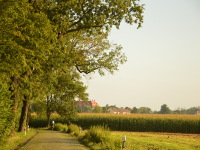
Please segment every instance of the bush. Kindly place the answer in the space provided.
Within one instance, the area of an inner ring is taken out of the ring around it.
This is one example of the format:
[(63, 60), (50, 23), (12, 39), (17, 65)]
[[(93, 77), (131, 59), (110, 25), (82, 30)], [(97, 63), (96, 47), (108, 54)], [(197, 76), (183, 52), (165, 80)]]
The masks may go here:
[(68, 127), (68, 133), (75, 134), (73, 135), (78, 136), (80, 132), (80, 127), (74, 124), (70, 124)]
[[(95, 147), (96, 144), (97, 145), (99, 146), (98, 150), (99, 148), (103, 149), (107, 149), (112, 150), (121, 149), (121, 140), (115, 139), (117, 138), (112, 138), (111, 133), (107, 127), (103, 126), (91, 126), (89, 130), (85, 133), (86, 134), (82, 136), (80, 140), (87, 145), (92, 148), (93, 148), (93, 146), (92, 145), (94, 145), (94, 147)], [(96, 148), (94, 148), (95, 150)]]
[(29, 126), (35, 128), (40, 128), (47, 127), (47, 118), (44, 116), (32, 115), (30, 118), (29, 122)]
[(56, 123), (54, 129), (56, 131), (60, 131), (67, 132), (68, 130), (68, 126), (60, 123)]
[(89, 131), (86, 133), (85, 138), (86, 138), (93, 142), (99, 144), (97, 143), (102, 143), (108, 140), (108, 138), (110, 134), (109, 130), (103, 126), (93, 126), (91, 127), (90, 127)]
[(11, 133), (11, 128), (12, 128), (14, 123), (12, 122), (14, 121), (12, 121), (14, 117), (12, 113), (12, 110), (11, 105), (13, 104), (12, 100), (10, 100), (11, 93), (9, 92), (8, 91), (6, 85), (4, 84), (0, 81), (0, 145), (6, 142), (8, 138)]

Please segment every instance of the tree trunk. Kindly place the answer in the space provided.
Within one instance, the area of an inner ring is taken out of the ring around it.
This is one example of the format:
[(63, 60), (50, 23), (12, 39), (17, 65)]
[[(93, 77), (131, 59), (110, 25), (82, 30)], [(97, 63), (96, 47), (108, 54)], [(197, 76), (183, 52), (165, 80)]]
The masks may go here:
[(47, 127), (50, 127), (50, 114), (47, 114)]
[(29, 108), (29, 104), (27, 100), (28, 100), (28, 97), (26, 96), (24, 96), (25, 99), (23, 101), (23, 105), (22, 109), (21, 114), (19, 125), (18, 131), (21, 132), (25, 131), (25, 130), (27, 123), (28, 112)]
[(16, 114), (18, 106), (18, 88), (19, 82), (17, 77), (16, 76), (12, 76), (10, 77), (11, 81), (9, 91), (12, 93), (11, 98), (11, 99), (13, 102), (11, 106), (13, 117), (11, 121), (12, 123), (11, 131), (11, 135), (14, 135), (15, 133), (15, 127), (16, 123), (15, 125), (16, 119)]
[(46, 111), (47, 121), (47, 127), (50, 127), (50, 117), (52, 113), (52, 104), (51, 99), (52, 101), (52, 96), (47, 96), (47, 107)]
[(9, 90), (10, 90), (12, 94), (11, 99), (12, 101), (13, 99), (13, 105), (10, 107), (12, 107), (12, 111), (14, 115), (17, 111), (18, 103), (17, 86), (18, 88), (18, 80), (16, 76), (12, 76), (11, 78), (11, 82)]
[(27, 116), (26, 123), (27, 131), (29, 127), (29, 122), (31, 114), (30, 109), (30, 104), (29, 104)]

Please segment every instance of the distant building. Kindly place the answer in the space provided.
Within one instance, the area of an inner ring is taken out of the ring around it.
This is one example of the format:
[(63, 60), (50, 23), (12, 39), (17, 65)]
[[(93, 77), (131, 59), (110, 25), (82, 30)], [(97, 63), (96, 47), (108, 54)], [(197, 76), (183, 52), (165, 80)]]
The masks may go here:
[(132, 111), (122, 108), (110, 107), (108, 110), (109, 113), (116, 114), (130, 114), (131, 112)]
[(77, 102), (77, 106), (81, 108), (84, 106), (91, 106), (89, 107), (94, 108), (95, 106), (99, 106), (99, 104), (94, 100), (90, 101), (86, 101), (78, 100)]
[(197, 115), (200, 115), (200, 110), (198, 110), (197, 113)]
[(120, 109), (120, 114), (130, 114), (132, 112), (130, 110), (124, 109)]
[(120, 113), (118, 109), (114, 107), (112, 107), (108, 109), (108, 112), (114, 114), (119, 114)]

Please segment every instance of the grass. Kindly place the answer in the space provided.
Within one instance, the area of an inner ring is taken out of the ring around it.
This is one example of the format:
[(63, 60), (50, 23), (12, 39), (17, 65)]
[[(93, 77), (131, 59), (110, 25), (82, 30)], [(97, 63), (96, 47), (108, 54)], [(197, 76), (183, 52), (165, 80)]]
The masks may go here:
[(25, 142), (26, 142), (26, 140), (30, 138), (36, 134), (37, 133), (36, 130), (32, 129), (30, 129), (25, 136), (24, 132), (17, 132), (14, 136), (9, 139), (7, 143), (4, 144), (6, 145), (1, 145), (0, 148), (0, 150), (10, 150), (14, 149), (21, 144)]
[[(200, 148), (200, 134), (185, 134), (175, 133), (143, 132), (129, 132), (109, 131), (112, 133), (108, 135), (105, 137), (109, 138), (104, 141), (93, 141), (95, 138), (102, 135), (104, 131), (100, 130), (99, 127), (94, 128), (95, 129), (93, 132), (92, 128), (89, 130), (83, 130), (79, 136), (82, 136), (82, 138), (89, 133), (86, 139), (89, 139), (84, 142), (82, 141), (85, 144), (89, 147), (95, 150), (102, 149), (112, 149), (116, 150), (121, 149), (122, 138), (125, 134), (126, 136), (126, 150), (143, 150), (145, 149), (152, 150), (199, 150)], [(26, 136), (22, 133), (16, 133), (16, 135), (9, 139), (8, 143), (2, 146), (0, 146), (0, 150), (10, 150), (15, 148), (20, 144), (24, 142), (31, 137), (36, 134), (36, 130), (33, 129), (29, 130), (29, 131)], [(97, 128), (99, 131), (101, 132), (97, 132)], [(94, 132), (95, 135), (91, 134)], [(115, 146), (118, 145), (117, 147)]]
[[(125, 134), (126, 136), (126, 150), (145, 150), (143, 149), (150, 150), (199, 150), (200, 148), (200, 135), (198, 134), (190, 134), (170, 133), (148, 132), (129, 132), (111, 131), (107, 131), (112, 133), (108, 135), (106, 135), (107, 140), (101, 140), (104, 139), (103, 133), (106, 132), (104, 131), (100, 128), (96, 127), (94, 127), (94, 132), (91, 127), (89, 130), (85, 130), (85, 136), (83, 136), (81, 141), (86, 145), (92, 149), (94, 150), (103, 149), (114, 150), (118, 150), (122, 149), (122, 138)], [(97, 140), (95, 140), (96, 138), (97, 137)], [(99, 130), (100, 132), (97, 131)]]
[(145, 149), (158, 150), (156, 149), (163, 150), (167, 150), (171, 149), (176, 150), (199, 150), (200, 148), (200, 135), (198, 134), (184, 134), (160, 133), (156, 133), (138, 132), (112, 132), (112, 138), (115, 139), (122, 139), (122, 136), (126, 135), (127, 136), (127, 140), (126, 145), (127, 145), (126, 150), (141, 150)]

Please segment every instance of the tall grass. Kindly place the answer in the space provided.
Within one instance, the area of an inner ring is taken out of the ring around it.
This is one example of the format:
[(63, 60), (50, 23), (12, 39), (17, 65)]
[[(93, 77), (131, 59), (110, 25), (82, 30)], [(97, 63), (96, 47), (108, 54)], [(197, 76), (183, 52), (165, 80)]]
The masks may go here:
[(80, 133), (80, 127), (79, 126), (74, 124), (70, 124), (68, 127), (68, 133), (70, 133), (76, 136), (78, 136)]
[(68, 126), (60, 123), (56, 123), (54, 129), (55, 131), (59, 131), (68, 132)]
[(80, 138), (79, 138), (81, 141), (82, 142), (93, 149), (107, 149), (114, 150), (121, 149), (121, 140), (115, 139), (112, 138), (111, 133), (107, 127), (103, 126), (91, 126), (89, 130), (85, 132), (85, 134)]

